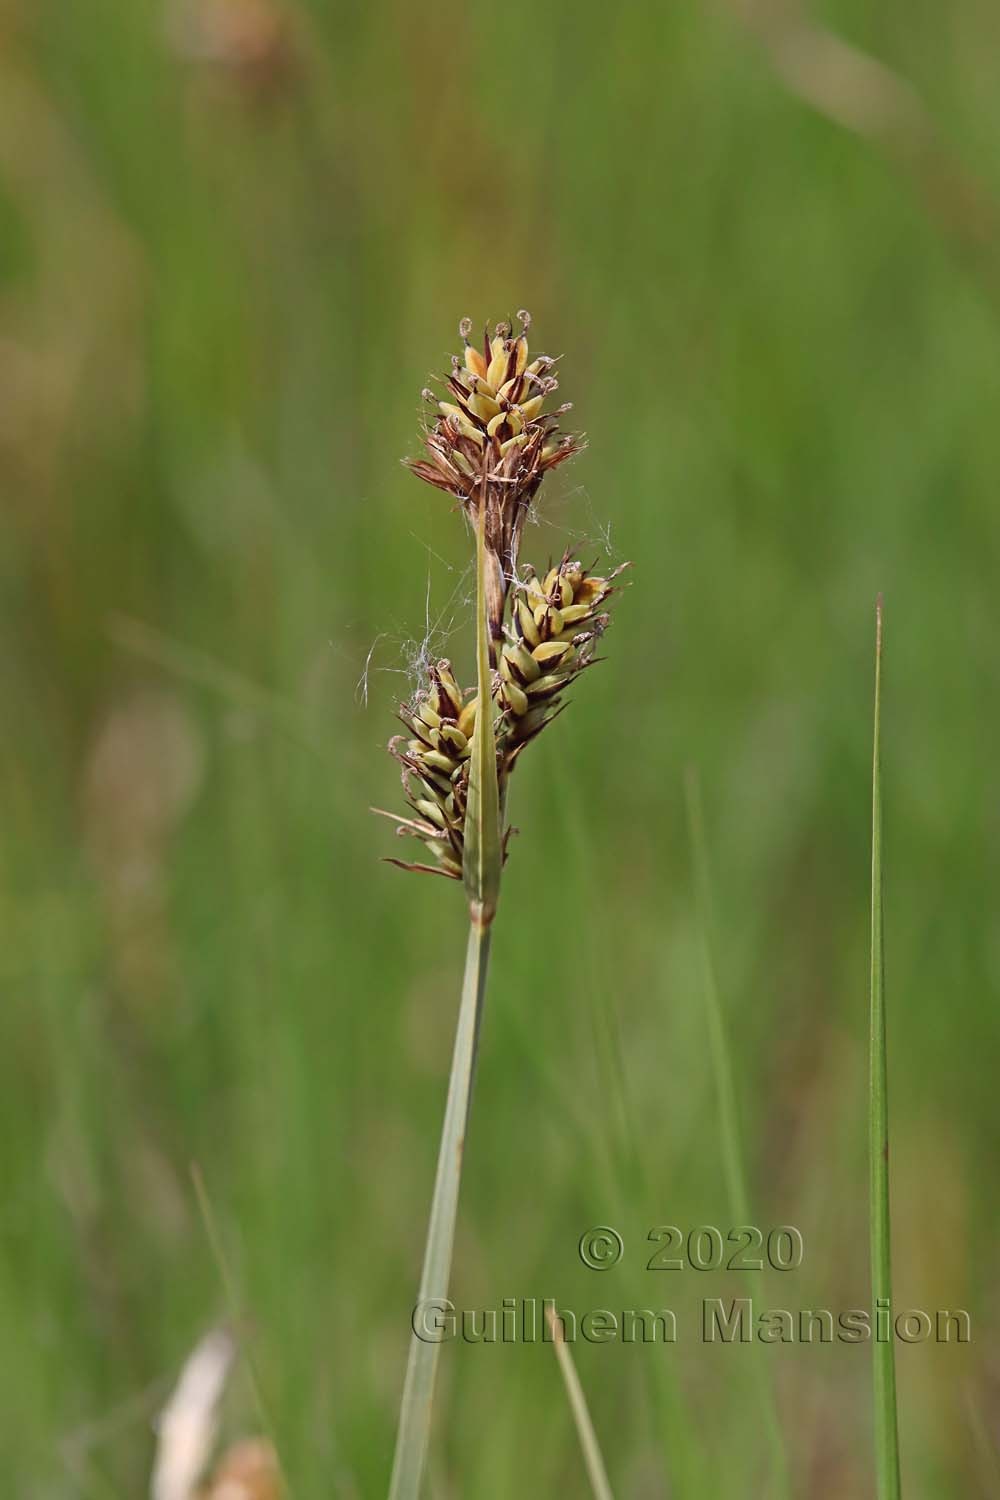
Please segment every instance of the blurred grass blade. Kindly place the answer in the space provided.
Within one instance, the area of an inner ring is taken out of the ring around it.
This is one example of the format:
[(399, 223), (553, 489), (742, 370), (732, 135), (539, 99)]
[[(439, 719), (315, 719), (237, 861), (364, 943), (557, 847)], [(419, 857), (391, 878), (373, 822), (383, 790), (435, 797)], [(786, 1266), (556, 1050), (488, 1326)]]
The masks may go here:
[[(235, 1276), (225, 1248), (202, 1171), (197, 1161), (190, 1164), (190, 1173), (204, 1230), (223, 1288), (232, 1330), (237, 1331), (243, 1326), (244, 1320)], [(276, 1431), (263, 1395), (263, 1387), (254, 1353), (248, 1340), (242, 1340), (240, 1347), (248, 1377), (251, 1394), (260, 1428), (269, 1438), (277, 1451)]]
[[(461, 1003), (418, 1301), (418, 1308), (430, 1303), (439, 1305), (447, 1298), (461, 1177), (463, 1146), (469, 1111), (479, 1017), (485, 986), (491, 930), (471, 922)], [(427, 1453), (434, 1388), (440, 1343), (423, 1340), (414, 1333), (411, 1340), (390, 1489), (390, 1500), (417, 1500)]]
[[(726, 1023), (719, 994), (713, 956), (711, 883), (699, 777), (696, 767), (688, 767), (685, 779), (685, 794), (694, 872), (704, 998), (709, 1040), (710, 1060), (719, 1112), (718, 1125), (730, 1216), (736, 1225), (745, 1225), (751, 1221), (749, 1198), (742, 1145), (734, 1070)], [(765, 1359), (758, 1360), (757, 1389), (771, 1455), (773, 1494), (783, 1500), (791, 1494), (787, 1452), (779, 1417), (771, 1372)]]
[(477, 705), (464, 836), (463, 874), (473, 922), (488, 924), (492, 919), (498, 897), (502, 862), (499, 799), (490, 669), (487, 636), (486, 597), (485, 493), (478, 508), (477, 531)]
[(709, 1040), (710, 1058), (719, 1112), (719, 1135), (730, 1210), (735, 1220), (742, 1225), (749, 1221), (749, 1201), (740, 1138), (740, 1128), (735, 1083), (728, 1037), (717, 985), (711, 939), (711, 888), (699, 775), (693, 766), (686, 771), (685, 790), (689, 831), (694, 869), (698, 933), (700, 944), (703, 989)]
[(107, 627), (108, 638), (117, 646), (158, 667), (178, 680), (204, 688), (235, 708), (254, 715), (304, 749), (324, 758), (326, 751), (310, 727), (306, 715), (292, 699), (268, 689), (204, 651), (190, 646), (142, 621), (116, 613), (110, 616)]
[(546, 1312), (561, 1373), (564, 1381), (586, 1468), (595, 1500), (613, 1500), (613, 1495), (595, 1431), (571, 1354), (563, 1336), (561, 1320), (550, 1306)]
[[(657, 1146), (657, 1187), (653, 1186), (644, 1152), (636, 1102), (624, 1056), (620, 1023), (614, 1001), (619, 972), (608, 970), (604, 947), (595, 941), (595, 925), (583, 926), (580, 958), (592, 976), (580, 997), (590, 1026), (606, 1109), (599, 1119), (586, 1122), (596, 1135), (600, 1151), (600, 1187), (623, 1218), (634, 1210), (635, 1203), (655, 1201), (663, 1185), (663, 1162)], [(662, 1449), (666, 1484), (672, 1500), (702, 1500), (708, 1486), (706, 1457), (698, 1423), (684, 1390), (678, 1360), (668, 1358), (642, 1362)], [(604, 878), (592, 856), (592, 828), (585, 809), (564, 775), (552, 775), (548, 793), (559, 813), (561, 830), (569, 856), (566, 867), (578, 881), (580, 909), (600, 909), (605, 898)], [(634, 1301), (641, 1301), (647, 1290), (641, 1275), (634, 1280), (634, 1267), (626, 1264), (622, 1269)]]
[[(869, 1106), (871, 1275), (874, 1310), (882, 1307), (891, 1309), (891, 1271), (886, 1032), (884, 970), (880, 717), (883, 643), (883, 612), (881, 595), (876, 605), (876, 652), (872, 793), (870, 1029)], [(898, 1500), (901, 1493), (897, 1420), (894, 1343), (891, 1337), (886, 1342), (873, 1341), (874, 1413), (875, 1452), (878, 1500)]]

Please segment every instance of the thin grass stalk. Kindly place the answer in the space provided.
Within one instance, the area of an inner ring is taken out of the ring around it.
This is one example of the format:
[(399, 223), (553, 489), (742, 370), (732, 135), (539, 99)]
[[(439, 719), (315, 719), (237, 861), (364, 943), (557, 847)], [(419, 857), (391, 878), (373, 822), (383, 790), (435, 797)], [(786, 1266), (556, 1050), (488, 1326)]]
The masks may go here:
[[(418, 1306), (447, 1300), (460, 1187), (464, 1139), (469, 1116), (479, 1016), (485, 994), (491, 929), (470, 922), (463, 988), (418, 1300)], [(391, 1500), (417, 1500), (426, 1460), (440, 1344), (424, 1340), (412, 1333), (389, 1494)]]
[[(481, 1018), (487, 978), (492, 919), (499, 891), (501, 865), (500, 818), (486, 617), (485, 503), (480, 509), (477, 533), (477, 720), (473, 746), (465, 838), (465, 885), (469, 902), (470, 920), (464, 979), (417, 1307), (443, 1302), (448, 1298), (465, 1140), (470, 1111)], [(390, 1500), (418, 1500), (427, 1456), (440, 1343), (422, 1339), (412, 1332), (389, 1495)]]
[(477, 702), (476, 727), (473, 739), (464, 845), (463, 875), (472, 923), (488, 926), (492, 920), (498, 898), (502, 863), (500, 820), (500, 796), (498, 783), (487, 616), (486, 489), (486, 479), (484, 475), (477, 525)]
[[(876, 605), (876, 648), (872, 789), (871, 934), (869, 1069), (869, 1166), (871, 1277), (874, 1308), (892, 1309), (887, 1074), (883, 906), (881, 756), (881, 690), (883, 643), (883, 612), (881, 595)], [(894, 1343), (890, 1340), (873, 1342), (874, 1445), (878, 1500), (898, 1500), (901, 1494)]]
[(564, 1382), (586, 1469), (595, 1500), (614, 1500), (606, 1469), (583, 1389), (570, 1351), (563, 1335), (562, 1321), (551, 1307), (546, 1310), (557, 1359)]
[[(234, 1272), (225, 1248), (201, 1167), (196, 1161), (190, 1164), (190, 1174), (206, 1238), (221, 1281), (232, 1329), (235, 1333), (243, 1324), (243, 1315)], [(269, 1439), (277, 1452), (276, 1430), (263, 1394), (263, 1386), (253, 1349), (247, 1340), (241, 1339), (239, 1345), (244, 1360), (252, 1399), (260, 1429)]]
[[(740, 1226), (750, 1223), (750, 1204), (742, 1145), (736, 1085), (727, 1025), (718, 989), (712, 945), (712, 912), (711, 881), (699, 776), (695, 767), (689, 767), (685, 779), (686, 802), (695, 881), (704, 1001), (709, 1041), (709, 1053), (718, 1108), (719, 1136), (730, 1216)], [(772, 1376), (764, 1358), (759, 1360), (757, 1385), (772, 1464), (772, 1493), (781, 1500), (788, 1500), (791, 1494), (787, 1449), (780, 1421)]]
[[(607, 1147), (610, 1178), (605, 1187), (622, 1218), (631, 1212), (636, 1203), (654, 1201), (663, 1184), (658, 1174), (654, 1191), (645, 1159), (638, 1145), (642, 1141), (622, 1050), (616, 1012), (610, 999), (614, 988), (589, 929), (582, 940), (587, 942), (586, 958), (595, 982), (586, 987), (585, 999), (601, 1081), (601, 1096), (610, 1102), (599, 1136), (601, 1145)], [(670, 1495), (678, 1500), (702, 1500), (708, 1483), (706, 1456), (695, 1418), (686, 1396), (675, 1359), (671, 1355), (644, 1363), (644, 1371), (662, 1445), (664, 1468)], [(598, 909), (604, 897), (596, 876), (586, 822), (561, 777), (555, 777), (552, 793), (566, 839), (575, 854), (570, 863), (582, 883), (582, 902)], [(647, 1292), (647, 1283), (634, 1280), (631, 1266), (625, 1263), (619, 1268), (631, 1287), (632, 1300), (640, 1302)]]

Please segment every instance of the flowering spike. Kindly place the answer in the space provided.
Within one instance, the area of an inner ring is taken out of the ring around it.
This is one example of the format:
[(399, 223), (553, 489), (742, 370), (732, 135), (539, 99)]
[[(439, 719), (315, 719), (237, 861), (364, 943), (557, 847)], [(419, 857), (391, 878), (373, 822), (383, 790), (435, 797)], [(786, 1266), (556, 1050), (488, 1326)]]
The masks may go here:
[(446, 382), (452, 399), (440, 402), (438, 418), (425, 435), (426, 456), (408, 463), (416, 477), (456, 497), (474, 523), (481, 503), (486, 507), (486, 548), (491, 558), (491, 583), (488, 601), (491, 659), (495, 667), (500, 646), (509, 579), (516, 575), (521, 536), (527, 512), (546, 472), (571, 457), (582, 445), (577, 437), (559, 434), (556, 412), (545, 412), (546, 400), (558, 386), (549, 372), (556, 361), (542, 354), (529, 361), (528, 335), (531, 317), (523, 308), (518, 314), (522, 332), (514, 339), (509, 321), (485, 328), (482, 351), (471, 343), (472, 321), (463, 317), (458, 328), (464, 345), (463, 357), (454, 356), (451, 376)]
[[(506, 321), (485, 329), (481, 348), (471, 342), (472, 321), (464, 317), (459, 326), (465, 354), (453, 357), (444, 400), (425, 390), (434, 415), (424, 434), (425, 454), (407, 465), (423, 481), (455, 497), (477, 530), (488, 625), (496, 747), (497, 782), (503, 807), (507, 781), (522, 750), (561, 711), (563, 690), (595, 659), (596, 644), (610, 621), (605, 607), (619, 569), (604, 578), (585, 567), (568, 552), (540, 576), (531, 569), (518, 572), (519, 547), (526, 514), (546, 472), (571, 458), (583, 446), (577, 435), (560, 433), (557, 420), (570, 405), (546, 411), (546, 403), (558, 387), (552, 357), (528, 354), (529, 315), (521, 309), (518, 336)], [(478, 705), (476, 695), (460, 687), (447, 660), (433, 665), (416, 697), (399, 710), (408, 736), (397, 736), (388, 747), (399, 763), (410, 815), (395, 818), (398, 834), (420, 840), (431, 857), (427, 863), (392, 860), (401, 866), (467, 880), (475, 851), (465, 852), (465, 826), (470, 797), (470, 767)], [(509, 829), (501, 841), (505, 859)]]

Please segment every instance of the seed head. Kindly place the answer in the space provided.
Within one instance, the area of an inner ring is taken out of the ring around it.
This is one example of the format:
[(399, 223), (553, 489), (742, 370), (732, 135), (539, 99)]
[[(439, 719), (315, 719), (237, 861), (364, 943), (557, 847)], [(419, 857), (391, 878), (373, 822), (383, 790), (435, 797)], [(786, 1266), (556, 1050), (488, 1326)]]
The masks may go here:
[(562, 691), (593, 661), (597, 641), (610, 622), (610, 616), (600, 608), (614, 592), (613, 580), (623, 569), (618, 569), (606, 578), (593, 574), (568, 553), (540, 579), (531, 568), (515, 590), (499, 664), (497, 699), (503, 714), (498, 734), (505, 774), (509, 773), (522, 750), (560, 711)]
[[(563, 692), (595, 658), (596, 643), (610, 622), (606, 608), (621, 568), (601, 577), (568, 553), (540, 577), (531, 567), (518, 575), (518, 550), (527, 509), (546, 472), (579, 451), (580, 439), (559, 433), (557, 418), (569, 408), (544, 409), (559, 384), (552, 372), (556, 362), (543, 354), (530, 359), (527, 339), (530, 317), (522, 310), (517, 336), (505, 322), (485, 331), (481, 346), (471, 343), (472, 321), (464, 318), (458, 328), (465, 348), (444, 380), (446, 400), (424, 391), (437, 410), (424, 435), (427, 457), (408, 462), (416, 476), (456, 497), (471, 520), (484, 522), (486, 602), (491, 641), (492, 689), (500, 807), (505, 805), (507, 782), (524, 747), (561, 711)], [(462, 879), (471, 754), (476, 715), (476, 695), (460, 688), (448, 661), (430, 669), (426, 684), (412, 701), (400, 707), (400, 717), (409, 734), (390, 740), (389, 749), (401, 766), (404, 791), (412, 816), (392, 817), (400, 835), (418, 838), (433, 862), (390, 861), (402, 867)], [(510, 828), (503, 839), (505, 857)]]
[(481, 345), (471, 342), (472, 321), (465, 317), (458, 326), (465, 352), (453, 357), (451, 372), (443, 379), (444, 395), (437, 402), (436, 420), (424, 435), (428, 458), (409, 461), (409, 467), (419, 478), (454, 495), (464, 504), (476, 505), (482, 482), (504, 485), (505, 509), (531, 498), (545, 473), (573, 455), (581, 445), (575, 437), (558, 434), (557, 412), (544, 410), (546, 400), (559, 386), (550, 372), (556, 361), (543, 354), (530, 359), (527, 337), (531, 316), (520, 311), (521, 331), (514, 337), (509, 323), (498, 323), (492, 335), (487, 324)]
[(418, 837), (437, 864), (427, 865), (395, 859), (389, 861), (403, 868), (441, 874), (461, 880), (472, 734), (476, 716), (476, 697), (460, 687), (447, 660), (441, 660), (429, 671), (427, 684), (410, 703), (400, 705), (400, 717), (411, 737), (397, 736), (389, 742), (389, 751), (400, 764), (404, 794), (414, 815), (410, 818), (382, 813), (396, 822), (398, 835)]
[(527, 511), (546, 473), (572, 457), (582, 447), (579, 437), (560, 433), (557, 418), (571, 408), (545, 409), (559, 383), (551, 373), (556, 361), (545, 355), (530, 356), (527, 335), (531, 320), (523, 310), (519, 314), (522, 329), (515, 337), (508, 323), (498, 323), (492, 335), (487, 324), (481, 344), (471, 342), (472, 320), (464, 318), (459, 326), (464, 354), (453, 356), (451, 372), (443, 378), (443, 397), (433, 398), (437, 413), (423, 435), (426, 457), (407, 461), (411, 471), (424, 481), (454, 496), (474, 521), (482, 504), (486, 506), (486, 542), (491, 561), (488, 598), (492, 661), (496, 666), (508, 581), (516, 574), (520, 542)]

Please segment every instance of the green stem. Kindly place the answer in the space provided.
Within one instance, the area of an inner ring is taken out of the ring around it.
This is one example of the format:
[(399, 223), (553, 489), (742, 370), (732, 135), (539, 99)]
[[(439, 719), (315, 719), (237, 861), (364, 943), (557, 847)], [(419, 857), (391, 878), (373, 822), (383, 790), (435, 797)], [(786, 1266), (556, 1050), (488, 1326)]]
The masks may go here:
[[(480, 1019), (485, 991), (490, 945), (490, 928), (473, 921), (470, 925), (464, 980), (418, 1302), (413, 1315), (413, 1328), (425, 1331), (434, 1327), (434, 1309), (448, 1312), (448, 1295), (465, 1137), (468, 1124)], [(418, 1500), (426, 1459), (440, 1343), (420, 1337), (415, 1330), (411, 1339), (389, 1495), (391, 1500)]]
[(389, 1496), (391, 1500), (418, 1500), (428, 1446), (439, 1343), (417, 1335), (429, 1303), (440, 1312), (451, 1312), (448, 1295), (465, 1137), (468, 1121), (490, 947), (490, 927), (498, 898), (501, 872), (500, 805), (488, 645), (485, 525), (489, 478), (484, 468), (477, 519), (477, 717), (473, 739), (464, 837), (463, 876), (471, 916), (464, 981), (419, 1296), (412, 1320), (413, 1326)]
[(464, 832), (463, 877), (472, 920), (488, 925), (494, 914), (499, 894), (502, 865), (499, 791), (487, 620), (487, 570), (489, 563), (485, 539), (487, 499), (487, 480), (484, 472), (477, 521), (477, 712), (471, 751), (469, 786)]
[(870, 1011), (870, 1199), (871, 1275), (874, 1310), (889, 1309), (890, 1339), (873, 1343), (874, 1418), (877, 1494), (880, 1500), (899, 1500), (901, 1489), (898, 1442), (895, 1362), (891, 1312), (891, 1263), (888, 1140), (887, 1064), (884, 970), (881, 777), (880, 723), (883, 619), (881, 596), (876, 609), (876, 664), (873, 753)]

